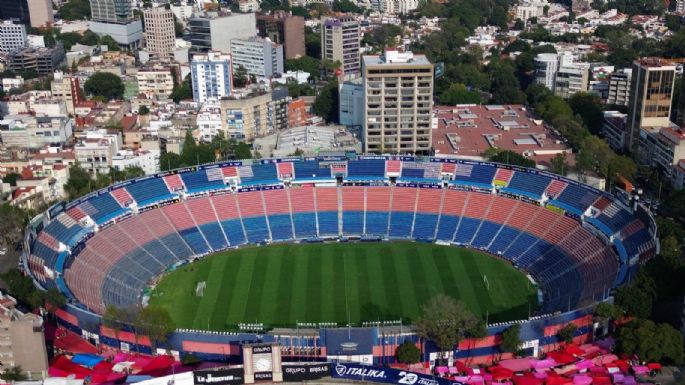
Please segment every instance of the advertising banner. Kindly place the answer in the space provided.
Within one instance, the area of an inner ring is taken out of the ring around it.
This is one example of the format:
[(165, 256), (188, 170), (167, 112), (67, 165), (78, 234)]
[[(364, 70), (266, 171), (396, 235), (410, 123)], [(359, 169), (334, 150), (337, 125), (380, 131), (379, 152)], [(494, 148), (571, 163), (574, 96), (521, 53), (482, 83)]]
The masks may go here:
[(193, 373), (195, 385), (237, 385), (244, 384), (244, 372), (242, 368), (223, 368), (225, 369), (208, 370), (194, 371)]
[(451, 381), (447, 379), (443, 378), (396, 369), (347, 363), (332, 364), (331, 376), (334, 378), (339, 378), (360, 381), (368, 381), (404, 385), (463, 385), (460, 383)]
[(306, 365), (305, 364), (299, 365), (282, 365), (283, 380), (287, 382), (296, 382), (316, 380), (321, 378), (330, 376), (330, 364), (326, 363)]

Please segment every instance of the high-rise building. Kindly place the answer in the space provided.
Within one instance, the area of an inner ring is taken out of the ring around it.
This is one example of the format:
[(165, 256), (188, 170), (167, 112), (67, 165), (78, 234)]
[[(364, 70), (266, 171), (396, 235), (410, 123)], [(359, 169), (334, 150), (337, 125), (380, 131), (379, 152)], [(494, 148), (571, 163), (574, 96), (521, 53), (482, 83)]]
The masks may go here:
[(558, 60), (558, 55), (554, 53), (540, 53), (534, 59), (534, 83), (543, 85), (550, 90), (554, 89), (556, 74), (559, 65)]
[(270, 15), (257, 15), (257, 28), (260, 36), (268, 38), (273, 42), (284, 45), (284, 53), (285, 59), (297, 58), (305, 55), (304, 17), (298, 16), (294, 16), (284, 11), (275, 11)]
[(557, 71), (555, 79), (554, 90), (555, 95), (565, 99), (569, 98), (574, 94), (578, 92), (587, 92), (589, 83), (589, 63), (571, 63), (573, 64), (560, 66)]
[(366, 152), (415, 153), (426, 154), (430, 152), (432, 139), (431, 132), (433, 97), (433, 64), (423, 55), (415, 55), (411, 52), (388, 51), (383, 55), (362, 56), (363, 83), (365, 92), (364, 101), (364, 146)]
[(676, 69), (674, 65), (668, 64), (658, 58), (651, 57), (636, 60), (633, 64), (629, 108), (629, 114), (627, 127), (628, 131), (627, 145), (629, 150), (635, 151), (638, 144), (639, 135), (641, 127), (668, 127), (670, 123), (671, 106)]
[(91, 31), (92, 31), (100, 36), (109, 35), (117, 42), (122, 49), (129, 50), (134, 50), (138, 48), (143, 37), (142, 24), (138, 19), (134, 18), (130, 0), (90, 0), (91, 8), (91, 21), (89, 25)]
[(322, 18), (321, 24), (322, 58), (324, 60), (337, 61), (341, 63), (341, 69), (343, 74), (350, 74), (359, 73), (360, 69), (360, 46), (361, 34), (360, 25), (354, 16), (343, 16), (339, 17)]
[(143, 10), (145, 29), (145, 36), (147, 51), (153, 56), (164, 58), (172, 57), (175, 46), (175, 29), (173, 13), (168, 6), (159, 6), (161, 7), (149, 8)]
[(265, 135), (273, 128), (269, 126), (269, 114), (270, 110), (269, 106), (273, 100), (270, 92), (250, 95), (239, 99), (231, 97), (222, 98), (220, 102), (221, 112), (221, 124), (227, 138), (233, 138), (241, 140), (250, 141), (259, 136)]
[(609, 82), (609, 87), (606, 104), (611, 105), (620, 105), (627, 106), (629, 102), (632, 69), (628, 68), (624, 68), (612, 73)]
[(53, 97), (63, 100), (66, 106), (67, 113), (73, 115), (75, 114), (75, 108), (80, 102), (84, 100), (79, 84), (79, 80), (78, 77), (65, 74), (60, 71), (56, 71), (53, 80), (51, 83), (51, 90)]
[(273, 130), (279, 131), (287, 129), (289, 121), (288, 118), (288, 105), (292, 99), (288, 94), (288, 88), (274, 88), (272, 91), (272, 99), (269, 108), (269, 116), (270, 120), (269, 125)]
[(15, 23), (10, 20), (4, 20), (0, 25), (0, 52), (9, 53), (23, 48), (26, 46), (27, 36), (25, 26), (22, 24)]
[(29, 0), (28, 4), (30, 20), (30, 25), (35, 28), (41, 27), (54, 22), (54, 15), (52, 7), (52, 0)]
[(339, 85), (339, 122), (341, 125), (352, 126), (362, 126), (364, 119), (364, 87), (361, 79), (355, 79), (343, 82)]
[(193, 56), (191, 63), (191, 74), (193, 94), (194, 101), (203, 103), (210, 99), (219, 99), (223, 97), (231, 95), (232, 87), (232, 60), (230, 55), (217, 52), (209, 52), (205, 54), (197, 54)]
[(230, 53), (230, 42), (234, 39), (245, 39), (257, 35), (255, 13), (229, 15), (215, 12), (208, 12), (194, 17), (189, 20), (190, 38), (193, 52), (201, 52), (216, 51), (226, 53)]
[(0, 0), (0, 19), (4, 20), (8, 20), (12, 19), (17, 20), (21, 23), (26, 24), (30, 24), (30, 15), (28, 1), (30, 0)]
[(271, 77), (275, 74), (282, 74), (284, 71), (283, 46), (279, 44), (274, 43), (267, 39), (258, 37), (252, 37), (245, 39), (235, 39), (231, 40), (231, 49), (233, 61), (235, 68), (243, 67), (250, 74), (259, 77)]

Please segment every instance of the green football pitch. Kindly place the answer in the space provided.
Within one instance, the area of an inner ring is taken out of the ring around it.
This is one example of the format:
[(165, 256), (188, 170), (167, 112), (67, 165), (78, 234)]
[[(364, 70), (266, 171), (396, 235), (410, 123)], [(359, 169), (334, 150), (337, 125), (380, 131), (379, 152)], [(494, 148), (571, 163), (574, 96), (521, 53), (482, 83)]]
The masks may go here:
[[(348, 318), (354, 325), (364, 321), (400, 320), (407, 324), (419, 317), (423, 304), (436, 294), (443, 293), (463, 301), (469, 309), (491, 322), (526, 318), (536, 305), (536, 290), (523, 273), (501, 259), (469, 249), (425, 243), (401, 242), (345, 243), (283, 244), (249, 247), (219, 253), (182, 267), (166, 275), (151, 293), (150, 303), (167, 308), (178, 327), (211, 330), (234, 330), (239, 323), (263, 323), (266, 327), (293, 326), (298, 322), (336, 322), (340, 325), (347, 324)], [(199, 297), (197, 290), (199, 282), (207, 282)]]

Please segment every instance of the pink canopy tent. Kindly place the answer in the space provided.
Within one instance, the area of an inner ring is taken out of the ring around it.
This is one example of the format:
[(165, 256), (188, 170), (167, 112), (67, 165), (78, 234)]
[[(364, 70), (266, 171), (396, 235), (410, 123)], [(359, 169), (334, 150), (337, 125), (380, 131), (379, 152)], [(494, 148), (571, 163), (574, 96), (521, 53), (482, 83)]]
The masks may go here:
[(576, 358), (572, 355), (565, 352), (551, 352), (547, 353), (547, 358), (551, 358), (559, 364), (564, 365), (576, 361)]
[(492, 376), (492, 380), (496, 381), (500, 381), (504, 380), (511, 379), (513, 375), (513, 371), (510, 369), (500, 366), (494, 366), (496, 367), (491, 367), (489, 370)]
[(588, 369), (595, 366), (591, 360), (580, 360), (582, 361), (575, 363), (576, 367), (580, 370), (584, 369)]
[(631, 368), (634, 374), (635, 373), (637, 375), (644, 375), (648, 373), (649, 373), (649, 369), (647, 366), (643, 366), (639, 365), (641, 366), (632, 366)]
[(551, 358), (548, 358), (540, 360), (534, 359), (529, 359), (530, 366), (536, 369), (543, 369), (550, 368), (556, 366), (557, 366), (557, 362), (553, 359)]
[(606, 355), (598, 356), (593, 359), (593, 363), (598, 366), (603, 365), (605, 365), (613, 362), (617, 360), (618, 358), (616, 355), (612, 354), (608, 354)]
[(544, 380), (536, 378), (534, 376), (530, 375), (524, 375), (522, 376), (514, 376), (513, 379), (515, 385), (542, 385)]
[(443, 375), (449, 372), (449, 368), (446, 366), (440, 366), (436, 367), (436, 372), (439, 374)]
[(545, 371), (535, 371), (534, 373), (533, 371), (533, 376), (536, 378), (540, 379), (544, 379), (548, 377), (548, 373)]
[(635, 377), (629, 375), (624, 377), (623, 385), (636, 385), (636, 382)]
[(466, 382), (467, 384), (474, 385), (482, 385), (484, 384), (484, 380), (482, 376), (478, 375), (473, 375), (475, 376), (469, 376)]
[(551, 373), (550, 374), (545, 381), (546, 385), (568, 385), (572, 384), (572, 380), (566, 377), (561, 376)]
[(576, 366), (573, 364), (569, 364), (571, 365), (566, 365), (562, 367), (558, 367), (553, 369), (557, 374), (562, 375), (574, 372), (577, 370)]
[(527, 370), (531, 368), (531, 364), (529, 359), (509, 359), (500, 361), (499, 365), (504, 368), (506, 368), (515, 372), (519, 372)]
[(582, 375), (577, 375), (573, 377), (573, 384), (576, 385), (590, 385), (592, 382), (592, 378), (588, 376)]

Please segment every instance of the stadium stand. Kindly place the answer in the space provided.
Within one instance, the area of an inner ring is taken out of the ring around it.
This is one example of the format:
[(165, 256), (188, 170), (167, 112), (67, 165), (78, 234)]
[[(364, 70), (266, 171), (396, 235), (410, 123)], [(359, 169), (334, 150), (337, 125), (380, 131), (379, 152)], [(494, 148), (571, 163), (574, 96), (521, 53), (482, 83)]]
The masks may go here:
[[(637, 256), (642, 260), (653, 256), (658, 248), (654, 230), (616, 198), (573, 181), (543, 173), (479, 162), (411, 161), (388, 158), (349, 158), (345, 161), (299, 160), (284, 162), (267, 161), (239, 166), (208, 166), (167, 175), (147, 177), (104, 190), (70, 204), (32, 236), (27, 264), (34, 278), (45, 287), (59, 287), (84, 307), (101, 314), (109, 303), (122, 306), (138, 303), (145, 286), (168, 268), (203, 254), (248, 243), (312, 240), (319, 238), (363, 237), (411, 239), (452, 243), (480, 249), (508, 260), (538, 280), (544, 292), (543, 311), (553, 311), (586, 304), (622, 282), (626, 274), (628, 259)], [(81, 248), (75, 246), (90, 234)], [(227, 185), (227, 180), (237, 184), (236, 189)], [(390, 177), (397, 177), (397, 184), (391, 183)], [(145, 209), (137, 210), (132, 202)]]

